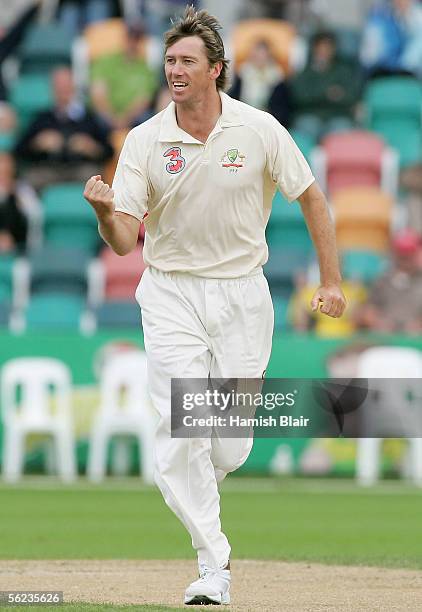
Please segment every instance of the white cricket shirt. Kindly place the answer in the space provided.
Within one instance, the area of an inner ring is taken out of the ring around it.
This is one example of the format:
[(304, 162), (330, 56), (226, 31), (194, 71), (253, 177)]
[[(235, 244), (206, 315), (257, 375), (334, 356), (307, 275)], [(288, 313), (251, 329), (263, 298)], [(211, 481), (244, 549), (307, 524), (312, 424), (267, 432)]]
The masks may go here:
[(206, 142), (201, 143), (178, 126), (173, 102), (163, 111), (134, 129), (129, 133), (122, 149), (113, 183), (115, 195), (115, 210), (126, 213), (145, 223), (146, 234), (143, 252), (145, 263), (163, 271), (187, 272), (198, 276), (214, 278), (233, 278), (248, 274), (265, 263), (268, 257), (265, 233), (274, 194), (277, 187), (291, 203), (315, 181), (310, 168), (288, 132), (269, 114), (237, 101), (221, 91), (222, 113)]

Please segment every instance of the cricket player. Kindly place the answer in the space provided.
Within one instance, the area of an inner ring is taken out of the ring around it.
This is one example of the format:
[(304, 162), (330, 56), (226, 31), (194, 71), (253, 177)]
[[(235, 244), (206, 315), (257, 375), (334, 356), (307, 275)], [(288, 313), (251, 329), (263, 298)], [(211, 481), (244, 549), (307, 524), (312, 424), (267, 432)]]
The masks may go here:
[(171, 378), (262, 378), (270, 356), (273, 328), (273, 309), (269, 289), (261, 268), (269, 256), (264, 234), (276, 188), (290, 201), (299, 200), (319, 258), (321, 284), (312, 301), (312, 307), (332, 317), (340, 317), (345, 307), (333, 229), (324, 197), (302, 155), (286, 130), (271, 115), (230, 98), (225, 93), (228, 66), (217, 20), (205, 11), (187, 7), (185, 14), (165, 35), (165, 74), (173, 100), (166, 109), (128, 133), (117, 167), (112, 188), (95, 175), (87, 181), (84, 195), (96, 212), (101, 236), (119, 256), (131, 252), (137, 244), (140, 222), (145, 224), (144, 258), (147, 266), (135, 295), (141, 307), (151, 400), (160, 415), (155, 446), (156, 481), (166, 501), (190, 533), (198, 557), (199, 577), (185, 591), (185, 604), (222, 604), (230, 602), (230, 545), (221, 528), (218, 482), (245, 462), (252, 447), (252, 438), (171, 438), (170, 391)]

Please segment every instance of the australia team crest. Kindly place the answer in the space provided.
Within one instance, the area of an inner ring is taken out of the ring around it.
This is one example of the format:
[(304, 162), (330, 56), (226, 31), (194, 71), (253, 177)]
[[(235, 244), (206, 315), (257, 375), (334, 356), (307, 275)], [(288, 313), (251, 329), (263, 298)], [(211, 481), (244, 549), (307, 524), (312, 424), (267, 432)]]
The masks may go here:
[(220, 160), (223, 168), (242, 168), (245, 162), (246, 156), (240, 153), (240, 152), (237, 148), (233, 148), (228, 150), (222, 157)]

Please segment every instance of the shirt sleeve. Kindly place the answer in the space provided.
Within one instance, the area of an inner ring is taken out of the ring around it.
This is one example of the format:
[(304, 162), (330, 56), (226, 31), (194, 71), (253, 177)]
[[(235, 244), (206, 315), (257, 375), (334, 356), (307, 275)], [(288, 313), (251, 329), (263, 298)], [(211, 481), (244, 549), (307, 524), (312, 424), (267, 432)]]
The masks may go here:
[(272, 117), (270, 117), (270, 124), (269, 143), (267, 152), (268, 158), (268, 169), (271, 175), (272, 179), (277, 185), (281, 192), (290, 203), (296, 200), (315, 180), (311, 170), (303, 155), (287, 130)]
[(148, 209), (149, 190), (145, 162), (139, 152), (133, 131), (127, 136), (120, 155), (117, 166), (112, 186), (114, 194), (115, 211), (127, 213), (142, 222), (144, 216)]

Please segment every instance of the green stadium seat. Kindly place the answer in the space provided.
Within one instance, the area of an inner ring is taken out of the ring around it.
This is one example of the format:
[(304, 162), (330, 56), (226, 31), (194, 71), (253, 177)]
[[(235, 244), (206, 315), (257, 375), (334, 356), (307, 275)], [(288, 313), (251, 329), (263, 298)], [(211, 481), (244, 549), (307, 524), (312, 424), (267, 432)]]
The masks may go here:
[(268, 281), (272, 295), (284, 298), (289, 299), (295, 288), (295, 279), (298, 274), (306, 272), (309, 264), (309, 257), (299, 249), (285, 246), (270, 249), (269, 258), (268, 262), (264, 265), (264, 273)]
[(85, 301), (82, 297), (51, 293), (38, 295), (33, 296), (26, 310), (25, 316), (27, 329), (62, 330), (79, 330), (81, 316), (85, 307)]
[(20, 76), (11, 87), (10, 94), (10, 100), (17, 113), (19, 122), (19, 129), (22, 133), (38, 113), (52, 106), (52, 96), (50, 79), (48, 75), (29, 74)]
[(21, 72), (25, 74), (33, 73), (49, 73), (54, 66), (63, 65), (70, 65), (72, 52), (72, 37), (68, 30), (59, 23), (42, 24), (38, 23), (29, 28), (20, 47), (18, 56), (20, 60)]
[(97, 252), (100, 242), (97, 226), (97, 220), (95, 214), (83, 197), (84, 185), (80, 183), (69, 183), (50, 186), (44, 190), (41, 197), (44, 216), (44, 236), (46, 243), (56, 246), (80, 248), (92, 254)]
[(299, 203), (296, 202), (289, 204), (278, 190), (273, 198), (272, 209), (267, 228), (266, 234), (269, 247), (285, 246), (294, 248), (302, 251), (304, 255), (308, 255), (311, 251), (313, 247), (312, 243)]
[(347, 251), (343, 252), (341, 257), (342, 261), (342, 268), (344, 279), (349, 280), (359, 281), (367, 285), (372, 283), (387, 270), (388, 263), (388, 259), (380, 254), (373, 251), (357, 251)]
[(87, 270), (90, 259), (89, 253), (75, 248), (71, 249), (59, 248), (49, 245), (43, 248), (32, 253), (29, 259), (31, 273), (30, 276), (30, 289), (32, 294), (39, 294), (51, 292), (75, 295), (76, 297), (85, 296), (87, 291)]
[(312, 150), (318, 144), (310, 135), (305, 133), (298, 130), (292, 129), (290, 133), (297, 145), (308, 162), (309, 162)]
[(11, 255), (4, 254), (0, 256), (0, 303), (7, 302), (12, 300), (13, 292), (13, 269), (15, 262), (15, 257)]
[(134, 300), (128, 301), (117, 300), (115, 301), (107, 301), (102, 304), (96, 309), (95, 314), (98, 329), (99, 328), (139, 328), (141, 324), (140, 308)]
[(16, 135), (14, 131), (9, 131), (11, 132), (4, 132), (0, 133), (0, 152), (8, 152), (13, 150), (15, 143), (16, 139)]
[(387, 77), (377, 79), (369, 83), (364, 94), (364, 100), (367, 111), (366, 123), (368, 128), (382, 135), (389, 145), (397, 149), (400, 155), (400, 166), (406, 166), (420, 159), (422, 152), (422, 122), (421, 118), (422, 106), (422, 85), (418, 80), (411, 77)]
[(11, 307), (10, 303), (6, 302), (2, 302), (0, 296), (0, 327), (5, 328), (3, 327), (8, 327), (11, 311)]
[(274, 317), (274, 331), (285, 331), (289, 328), (288, 315), (289, 299), (277, 295), (273, 295)]

